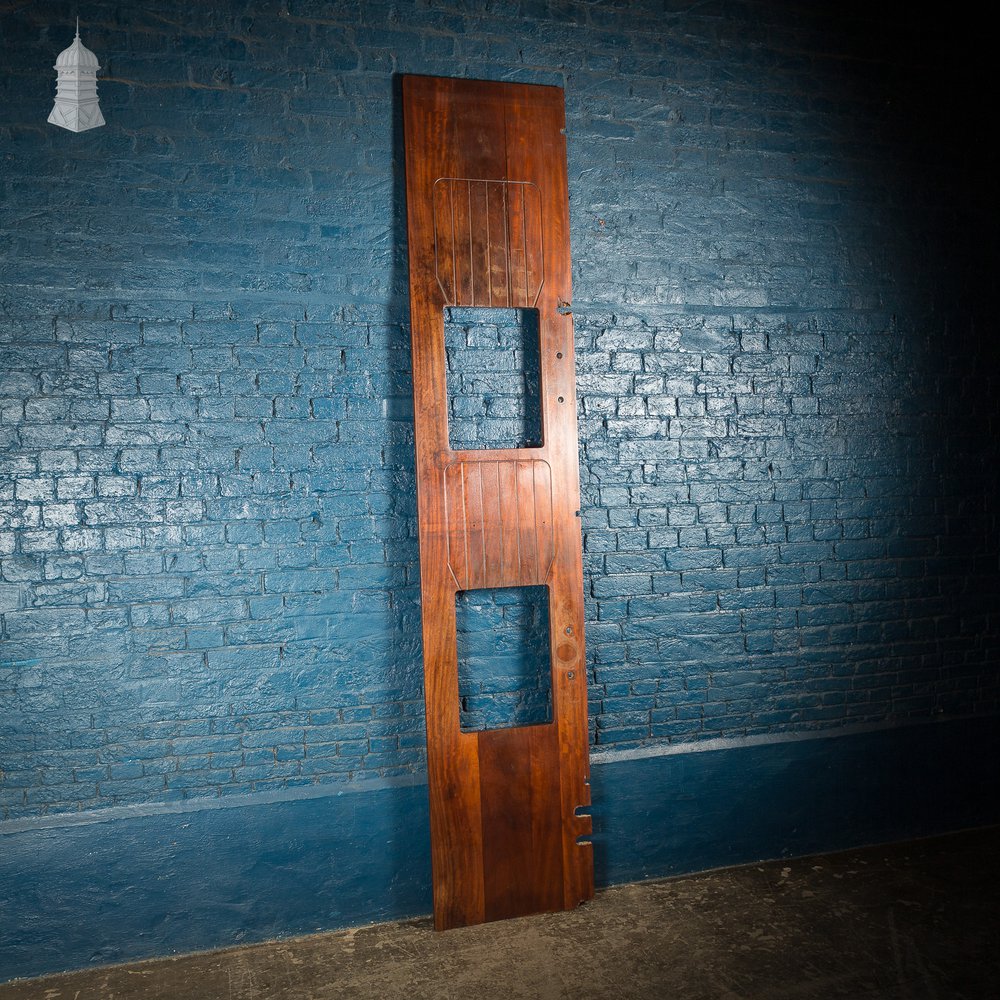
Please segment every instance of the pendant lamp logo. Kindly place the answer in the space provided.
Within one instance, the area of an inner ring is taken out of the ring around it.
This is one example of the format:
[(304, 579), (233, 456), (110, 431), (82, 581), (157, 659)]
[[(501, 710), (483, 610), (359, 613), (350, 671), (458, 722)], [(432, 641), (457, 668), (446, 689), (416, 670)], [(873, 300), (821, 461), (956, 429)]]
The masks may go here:
[(47, 122), (75, 132), (79, 132), (106, 125), (98, 103), (96, 76), (100, 68), (96, 55), (82, 44), (79, 33), (79, 19), (77, 19), (76, 37), (71, 45), (58, 55), (55, 66), (57, 73), (57, 92), (53, 108)]

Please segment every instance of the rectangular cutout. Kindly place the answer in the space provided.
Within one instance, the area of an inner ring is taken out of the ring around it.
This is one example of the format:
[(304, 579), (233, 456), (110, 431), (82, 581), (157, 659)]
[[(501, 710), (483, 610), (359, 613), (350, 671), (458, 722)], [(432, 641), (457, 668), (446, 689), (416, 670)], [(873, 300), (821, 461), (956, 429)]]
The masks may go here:
[(456, 592), (456, 614), (460, 711), (460, 724), (462, 732), (476, 732), (543, 724), (552, 722), (552, 691), (549, 628), (549, 595), (546, 585), (460, 591)]
[(522, 449), (539, 447), (543, 444), (540, 398), (539, 322), (537, 309), (470, 307), (451, 307), (444, 308), (444, 320), (449, 418), (449, 445), (454, 450)]

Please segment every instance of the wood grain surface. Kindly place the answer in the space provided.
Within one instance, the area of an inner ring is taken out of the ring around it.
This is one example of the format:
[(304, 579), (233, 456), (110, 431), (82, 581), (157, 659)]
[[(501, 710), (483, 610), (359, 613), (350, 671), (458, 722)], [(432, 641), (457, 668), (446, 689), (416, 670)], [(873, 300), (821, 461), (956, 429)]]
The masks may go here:
[[(425, 684), (435, 927), (444, 929), (519, 915), (571, 908), (594, 895), (590, 816), (576, 814), (590, 803), (576, 411), (563, 92), (553, 87), (409, 76), (403, 80), (411, 312)], [(448, 305), (538, 309), (542, 443), (538, 448), (455, 451), (449, 447), (444, 310)], [(545, 584), (548, 588), (553, 722), (542, 725), (464, 733), (460, 730), (455, 595), (460, 590)]]

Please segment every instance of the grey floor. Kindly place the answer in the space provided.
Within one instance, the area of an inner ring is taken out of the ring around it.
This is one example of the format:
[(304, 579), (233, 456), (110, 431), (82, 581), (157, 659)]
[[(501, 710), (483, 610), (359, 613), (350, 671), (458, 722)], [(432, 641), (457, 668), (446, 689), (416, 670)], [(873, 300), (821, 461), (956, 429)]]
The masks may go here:
[(438, 935), (424, 919), (239, 948), (0, 985), (0, 1000), (131, 1000), (135, 998), (224, 998), (230, 1000), (328, 1000), (332, 998), (432, 1000), (663, 998), (686, 1000), (817, 998), (928, 1000), (998, 1000), (1000, 990), (1000, 828), (612, 888), (574, 912), (507, 921)]

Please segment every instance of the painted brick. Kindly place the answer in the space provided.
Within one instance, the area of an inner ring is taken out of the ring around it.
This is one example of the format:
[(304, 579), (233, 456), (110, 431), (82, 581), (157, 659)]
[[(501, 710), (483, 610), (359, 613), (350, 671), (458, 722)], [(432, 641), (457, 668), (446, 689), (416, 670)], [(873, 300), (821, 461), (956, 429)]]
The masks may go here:
[[(31, 4), (13, 15), (2, 190), (9, 257), (0, 307), (0, 712), (26, 765), (6, 773), (0, 817), (421, 771), (420, 652), (404, 240), (391, 78), (396, 69), (553, 83), (566, 87), (588, 629), (594, 741), (607, 746), (997, 711), (995, 602), (998, 391), (985, 311), (971, 324), (976, 276), (989, 288), (981, 207), (950, 143), (921, 141), (940, 78), (871, 46), (890, 21), (830, 22), (793, 4), (698, 5), (541, 3), (467, 13), (433, 0), (388, 23), (381, 6), (355, 6), (333, 23), (328, 5), (296, 0), (280, 18), (267, 4), (214, 5), (156, 25), (125, 25), (109, 1), (88, 11), (89, 41), (115, 72), (101, 87), (109, 125), (77, 138), (38, 124), (37, 94), (48, 84), (53, 29)], [(524, 351), (511, 324), (487, 313), (462, 326), (463, 348), (452, 352), (453, 414), (475, 441), (524, 430)], [(502, 669), (473, 695), (483, 717), (511, 704)], [(974, 122), (964, 100), (949, 101), (942, 120)], [(40, 752), (67, 753), (42, 783)], [(254, 59), (234, 26), (254, 20)], [(189, 81), (156, 102), (164, 79)], [(66, 230), (64, 206), (72, 195), (77, 226)], [(719, 79), (745, 82), (720, 98)]]

